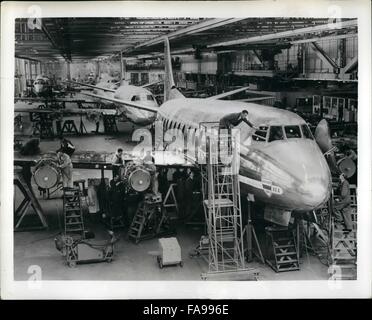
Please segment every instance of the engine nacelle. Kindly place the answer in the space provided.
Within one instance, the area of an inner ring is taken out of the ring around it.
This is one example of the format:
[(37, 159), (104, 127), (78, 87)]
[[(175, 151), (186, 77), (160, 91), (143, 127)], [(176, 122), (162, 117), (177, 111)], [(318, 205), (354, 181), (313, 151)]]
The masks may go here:
[(129, 162), (123, 167), (121, 175), (121, 179), (125, 182), (126, 187), (128, 191), (132, 190), (138, 192), (144, 192), (150, 187), (151, 183), (151, 173), (148, 167), (134, 162)]
[(33, 174), (35, 182), (40, 188), (46, 189), (50, 189), (57, 186), (61, 179), (61, 172), (58, 166), (57, 159), (50, 156), (46, 156), (38, 161)]

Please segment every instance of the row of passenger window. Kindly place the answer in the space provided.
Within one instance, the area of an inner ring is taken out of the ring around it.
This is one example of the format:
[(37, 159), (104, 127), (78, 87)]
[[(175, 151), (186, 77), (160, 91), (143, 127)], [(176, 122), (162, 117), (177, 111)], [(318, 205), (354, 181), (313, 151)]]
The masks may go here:
[(160, 119), (163, 123), (163, 128), (164, 130), (175, 129), (181, 130), (184, 134), (186, 129), (187, 130), (192, 129), (192, 127), (190, 126), (187, 127), (186, 125), (179, 122), (168, 120), (169, 119), (160, 118)]
[(304, 138), (314, 140), (313, 136), (309, 128), (305, 123), (300, 126), (296, 125), (280, 126), (260, 126), (259, 130), (257, 130), (253, 133), (252, 137), (254, 141), (266, 141), (270, 142), (280, 140), (295, 138)]

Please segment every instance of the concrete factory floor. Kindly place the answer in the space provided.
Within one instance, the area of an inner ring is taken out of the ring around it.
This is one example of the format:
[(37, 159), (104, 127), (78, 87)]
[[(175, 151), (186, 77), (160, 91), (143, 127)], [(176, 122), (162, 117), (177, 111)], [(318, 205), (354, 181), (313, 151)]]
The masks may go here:
[[(116, 234), (120, 239), (115, 246), (115, 255), (112, 263), (96, 263), (79, 265), (75, 268), (71, 268), (66, 265), (65, 259), (55, 247), (54, 238), (61, 230), (62, 222), (62, 204), (61, 193), (57, 193), (49, 200), (40, 199), (40, 203), (43, 209), (49, 225), (49, 230), (45, 231), (14, 232), (14, 272), (15, 280), (26, 280), (30, 276), (27, 272), (30, 265), (38, 265), (42, 268), (42, 280), (200, 280), (201, 273), (206, 272), (208, 266), (202, 258), (192, 258), (188, 255), (198, 244), (204, 230), (204, 226), (188, 225), (177, 225), (177, 238), (182, 250), (183, 268), (176, 266), (159, 268), (156, 259), (158, 248), (158, 239), (145, 240), (136, 245), (126, 239), (127, 229), (118, 230)], [(83, 136), (67, 136), (76, 145), (76, 151), (115, 152), (118, 147), (123, 147), (124, 151), (132, 150), (134, 144), (127, 142), (129, 133), (132, 129), (132, 124), (117, 122), (120, 134), (114, 137), (93, 134), (89, 132), (95, 129), (95, 125), (84, 120), (85, 126), (90, 134)], [(301, 260), (300, 271), (276, 273), (268, 266), (257, 262), (248, 263), (248, 267), (255, 267), (259, 273), (259, 280), (327, 280), (327, 267), (321, 263), (317, 257), (304, 254)], [(86, 213), (85, 220), (87, 228), (95, 233), (95, 240), (109, 239), (105, 227), (97, 216)], [(74, 169), (74, 179), (100, 178), (100, 171)], [(48, 151), (55, 151), (59, 146), (59, 139), (41, 140), (41, 154)], [(14, 131), (25, 143), (30, 137), (30, 124), (26, 120), (21, 132)], [(111, 179), (112, 175), (110, 171), (106, 171), (105, 176)], [(35, 194), (38, 194), (37, 189), (34, 185)], [(75, 118), (77, 126), (79, 120)]]

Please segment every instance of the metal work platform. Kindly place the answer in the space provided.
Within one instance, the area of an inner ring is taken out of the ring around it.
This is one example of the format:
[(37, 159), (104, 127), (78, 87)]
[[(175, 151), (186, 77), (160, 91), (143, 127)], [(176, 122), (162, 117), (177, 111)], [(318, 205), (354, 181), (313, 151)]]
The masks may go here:
[[(258, 272), (254, 269), (250, 268), (246, 268), (243, 238), (243, 230), (240, 197), (240, 189), (238, 177), (239, 171), (238, 161), (236, 161), (239, 156), (236, 141), (230, 134), (224, 136), (214, 129), (214, 134), (208, 134), (206, 141), (205, 158), (206, 164), (200, 164), (202, 179), (203, 201), (208, 237), (208, 272), (202, 275), (202, 279), (225, 280), (233, 279), (236, 280), (257, 280)], [(201, 128), (205, 132), (217, 124), (208, 124)]]
[(330, 244), (331, 246), (331, 263), (329, 269), (329, 274), (333, 280), (357, 280), (357, 198), (356, 187), (350, 186), (351, 192), (351, 198), (352, 202), (349, 207), (342, 209), (343, 210), (348, 210), (351, 218), (352, 230), (346, 230), (342, 223), (336, 222), (334, 217), (332, 217)]

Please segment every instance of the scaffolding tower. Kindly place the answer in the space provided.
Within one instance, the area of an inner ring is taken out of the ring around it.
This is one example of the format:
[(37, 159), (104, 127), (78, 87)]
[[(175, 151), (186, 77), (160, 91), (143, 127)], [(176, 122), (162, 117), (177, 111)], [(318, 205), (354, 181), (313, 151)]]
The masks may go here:
[(202, 180), (203, 202), (208, 238), (208, 270), (207, 274), (203, 274), (201, 278), (205, 278), (215, 275), (227, 274), (230, 279), (239, 273), (250, 278), (253, 274), (255, 281), (257, 274), (253, 268), (246, 268), (244, 249), (240, 194), (239, 177), (239, 165), (237, 157), (239, 156), (236, 139), (229, 133), (223, 134), (215, 129), (210, 129), (216, 126), (216, 123), (203, 123), (200, 131), (209, 133), (206, 135), (205, 154), (203, 164), (200, 164)]

